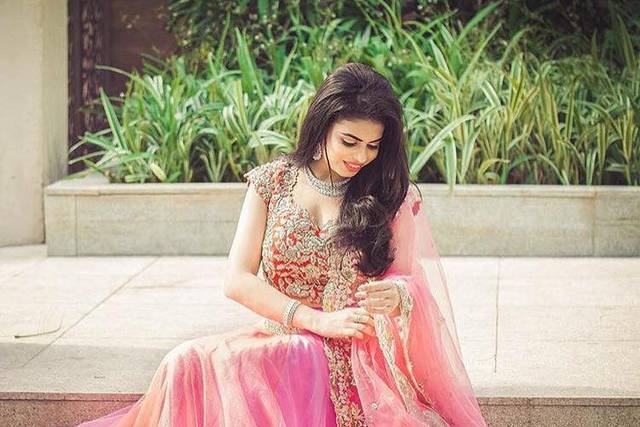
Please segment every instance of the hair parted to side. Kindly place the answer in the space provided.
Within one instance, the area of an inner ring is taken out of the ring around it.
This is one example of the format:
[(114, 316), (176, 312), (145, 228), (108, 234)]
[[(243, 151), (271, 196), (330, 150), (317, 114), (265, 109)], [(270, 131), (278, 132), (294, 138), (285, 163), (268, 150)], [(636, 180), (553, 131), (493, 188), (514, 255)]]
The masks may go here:
[(359, 269), (369, 277), (382, 275), (394, 260), (394, 254), (391, 248), (391, 222), (404, 200), (410, 183), (405, 147), (402, 107), (387, 79), (369, 66), (359, 63), (347, 63), (335, 69), (319, 86), (302, 124), (297, 149), (289, 156), (297, 166), (305, 166), (312, 162), (312, 156), (321, 144), (328, 167), (333, 170), (328, 160), (325, 141), (328, 132), (335, 121), (360, 119), (377, 121), (385, 126), (377, 157), (352, 177), (340, 208), (336, 231), (331, 238), (341, 248), (356, 248), (360, 254)]

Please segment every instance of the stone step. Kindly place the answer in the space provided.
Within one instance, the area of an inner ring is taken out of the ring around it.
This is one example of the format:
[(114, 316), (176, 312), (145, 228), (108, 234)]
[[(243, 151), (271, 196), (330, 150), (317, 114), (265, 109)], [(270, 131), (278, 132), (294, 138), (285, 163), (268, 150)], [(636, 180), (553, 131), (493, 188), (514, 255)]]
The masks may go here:
[[(189, 339), (231, 330), (254, 322), (259, 316), (223, 296), (222, 285), (227, 257), (47, 257), (44, 244), (31, 247), (0, 248), (0, 426), (67, 425), (94, 418), (136, 401), (146, 389), (163, 356), (173, 347)], [(613, 426), (640, 425), (640, 331), (637, 327), (640, 316), (640, 258), (545, 258), (443, 257), (465, 364), (488, 422), (496, 426)]]
[[(630, 427), (640, 425), (640, 398), (606, 398), (584, 397), (577, 398), (555, 397), (513, 397), (477, 396), (482, 412), (489, 426), (496, 427), (542, 426), (547, 427)], [(75, 426), (83, 421), (96, 418), (132, 404), (140, 398), (141, 393), (18, 393), (0, 392), (0, 419), (3, 426), (28, 427)]]

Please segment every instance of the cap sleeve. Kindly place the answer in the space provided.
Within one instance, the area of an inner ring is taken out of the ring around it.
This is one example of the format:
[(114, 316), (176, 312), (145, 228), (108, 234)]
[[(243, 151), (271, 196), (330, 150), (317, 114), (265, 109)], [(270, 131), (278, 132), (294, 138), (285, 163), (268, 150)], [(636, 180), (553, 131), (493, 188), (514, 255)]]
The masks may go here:
[(247, 187), (252, 183), (256, 191), (268, 207), (273, 194), (277, 191), (277, 185), (279, 181), (278, 176), (279, 167), (281, 162), (275, 160), (270, 162), (257, 166), (243, 175), (247, 182)]

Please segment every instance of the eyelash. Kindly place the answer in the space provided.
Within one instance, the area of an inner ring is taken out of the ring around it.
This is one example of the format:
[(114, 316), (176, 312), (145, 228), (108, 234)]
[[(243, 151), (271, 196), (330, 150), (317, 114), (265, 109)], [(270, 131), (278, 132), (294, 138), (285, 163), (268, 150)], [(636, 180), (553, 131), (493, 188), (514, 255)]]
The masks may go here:
[[(342, 142), (345, 146), (352, 147), (356, 145), (356, 143), (352, 143), (342, 140)], [(377, 146), (368, 146), (369, 149), (374, 150), (378, 150), (379, 147)]]

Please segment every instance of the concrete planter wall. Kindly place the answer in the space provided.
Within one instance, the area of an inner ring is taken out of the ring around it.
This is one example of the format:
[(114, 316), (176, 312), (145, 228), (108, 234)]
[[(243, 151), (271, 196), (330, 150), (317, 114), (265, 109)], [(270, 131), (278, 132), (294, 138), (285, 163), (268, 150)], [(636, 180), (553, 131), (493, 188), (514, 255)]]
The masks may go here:
[[(640, 188), (609, 186), (457, 185), (452, 195), (445, 184), (420, 184), (441, 256), (640, 256)], [(226, 255), (232, 242), (247, 183), (139, 184), (111, 184), (98, 174), (81, 180), (59, 181), (45, 188), (45, 217), (46, 241), (49, 256), (130, 255)]]

